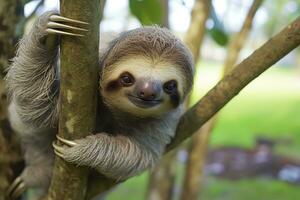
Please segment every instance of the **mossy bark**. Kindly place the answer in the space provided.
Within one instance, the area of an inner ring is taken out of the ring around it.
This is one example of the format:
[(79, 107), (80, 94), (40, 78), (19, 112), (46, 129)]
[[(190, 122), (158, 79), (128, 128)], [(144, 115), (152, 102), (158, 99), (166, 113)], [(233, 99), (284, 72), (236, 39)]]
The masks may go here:
[[(61, 37), (61, 66), (60, 75), (61, 79), (60, 86), (60, 105), (59, 128), (59, 135), (64, 138), (72, 140), (87, 136), (95, 131), (96, 108), (98, 83), (99, 55), (99, 38), (100, 0), (83, 1), (79, 0), (61, 0), (61, 15), (73, 19), (84, 21), (89, 23), (88, 27), (89, 31), (85, 37)], [(88, 169), (84, 167), (79, 167), (65, 162), (56, 156), (52, 181), (48, 193), (48, 199), (55, 200), (81, 200), (85, 198), (88, 174)]]

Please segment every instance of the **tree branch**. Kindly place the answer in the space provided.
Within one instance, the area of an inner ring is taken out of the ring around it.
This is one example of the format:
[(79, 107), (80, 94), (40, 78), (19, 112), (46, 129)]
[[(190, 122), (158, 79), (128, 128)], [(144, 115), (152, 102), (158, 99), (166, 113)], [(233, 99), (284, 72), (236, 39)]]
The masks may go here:
[(245, 42), (252, 26), (253, 20), (254, 17), (256, 13), (263, 1), (264, 0), (254, 0), (248, 12), (241, 29), (232, 39), (229, 45), (229, 48), (227, 52), (227, 55), (224, 66), (224, 74), (227, 74), (233, 68), (236, 63), (238, 59), (239, 54)]
[[(282, 31), (273, 37), (261, 47), (258, 49), (251, 55), (238, 65), (227, 75), (194, 106), (184, 114), (179, 123), (177, 128), (176, 135), (166, 150), (169, 151), (177, 146), (194, 133), (206, 122), (212, 117), (234, 97), (249, 83), (286, 55), (300, 44), (300, 18), (298, 18)], [(117, 182), (113, 183), (113, 181), (105, 178), (93, 179), (91, 185), (88, 189), (88, 193), (92, 196), (105, 192), (117, 184)], [(112, 184), (103, 184), (107, 182)]]
[(261, 47), (238, 65), (227, 75), (212, 89), (195, 105), (190, 110), (184, 114), (179, 123), (177, 128), (176, 135), (167, 149), (168, 150), (172, 149), (189, 137), (232, 99), (249, 83), (286, 55), (300, 44), (300, 17), (279, 33), (273, 37)]
[[(60, 105), (59, 128), (59, 135), (65, 138), (73, 140), (87, 136), (95, 131), (96, 108), (98, 79), (99, 57), (98, 51), (99, 47), (99, 36), (100, 0), (85, 1), (79, 0), (61, 0), (61, 15), (73, 19), (84, 21), (89, 23), (88, 27), (89, 31), (86, 36), (81, 38), (75, 37), (61, 37), (61, 65), (60, 76), (61, 80), (60, 85)], [(52, 180), (48, 195), (48, 199), (55, 200), (67, 199), (74, 200), (80, 200), (84, 199), (87, 185), (87, 178), (88, 170), (84, 167), (78, 167), (65, 162), (61, 159), (56, 157)]]

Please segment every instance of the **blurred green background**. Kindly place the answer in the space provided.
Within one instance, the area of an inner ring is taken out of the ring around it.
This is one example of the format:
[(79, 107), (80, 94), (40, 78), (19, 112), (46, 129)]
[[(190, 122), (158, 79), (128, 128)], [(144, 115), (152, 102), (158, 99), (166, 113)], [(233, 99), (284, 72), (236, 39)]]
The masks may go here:
[[(267, 71), (266, 73), (254, 81), (221, 111), (220, 117), (214, 130), (210, 141), (211, 147), (226, 146), (236, 146), (248, 148), (253, 148), (257, 136), (266, 136), (270, 138), (282, 140), (287, 139), (293, 141), (288, 145), (280, 145), (275, 148), (278, 153), (294, 157), (299, 158), (300, 146), (300, 74), (293, 68), (281, 66), (276, 66)], [(254, 178), (235, 181), (223, 180), (209, 176), (205, 176), (200, 198), (206, 200), (251, 200), (255, 199), (262, 200), (297, 200), (300, 196), (300, 190), (299, 186), (292, 185), (284, 182), (261, 178)], [(108, 195), (108, 200), (117, 200), (125, 198), (132, 200), (139, 200), (145, 198), (148, 181), (148, 172), (139, 176), (131, 179), (120, 185)], [(193, 94), (193, 102), (197, 100), (211, 87), (217, 82), (220, 74), (221, 64), (213, 62), (202, 62), (198, 72)], [(183, 175), (183, 164), (181, 164), (178, 170), (179, 177), (175, 191), (179, 194), (181, 179)], [(202, 80), (201, 77), (207, 77)]]

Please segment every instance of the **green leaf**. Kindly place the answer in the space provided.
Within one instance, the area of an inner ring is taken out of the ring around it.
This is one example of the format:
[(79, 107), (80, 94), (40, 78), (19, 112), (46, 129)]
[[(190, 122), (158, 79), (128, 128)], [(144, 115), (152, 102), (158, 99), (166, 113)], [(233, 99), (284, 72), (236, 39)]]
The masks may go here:
[(132, 14), (133, 15), (144, 25), (148, 25), (155, 24), (162, 25), (163, 20), (162, 19), (162, 6), (159, 0), (129, 0), (129, 7)]
[(229, 38), (228, 40), (228, 35), (226, 34), (224, 30), (218, 28), (218, 27), (214, 27), (208, 31), (210, 32), (209, 33), (211, 37), (212, 37), (215, 42), (221, 46), (226, 46), (228, 44)]
[(223, 23), (218, 17), (215, 11), (214, 7), (212, 7), (210, 15), (210, 19), (212, 20), (214, 25), (213, 26), (208, 32), (209, 34), (215, 42), (221, 46), (225, 46), (228, 44), (229, 40), (228, 34), (227, 34), (223, 25)]

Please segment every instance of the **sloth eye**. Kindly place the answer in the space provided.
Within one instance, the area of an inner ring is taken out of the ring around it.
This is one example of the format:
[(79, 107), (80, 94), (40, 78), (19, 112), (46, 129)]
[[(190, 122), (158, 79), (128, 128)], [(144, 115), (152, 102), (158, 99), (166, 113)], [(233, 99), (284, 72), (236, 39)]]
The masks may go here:
[(164, 91), (169, 94), (170, 94), (176, 91), (177, 87), (177, 82), (175, 80), (171, 80), (167, 82), (166, 82), (163, 87), (164, 87)]
[(133, 85), (134, 81), (134, 80), (133, 76), (129, 73), (125, 72), (127, 73), (123, 73), (120, 77), (120, 81), (123, 86), (128, 87), (132, 85)]

